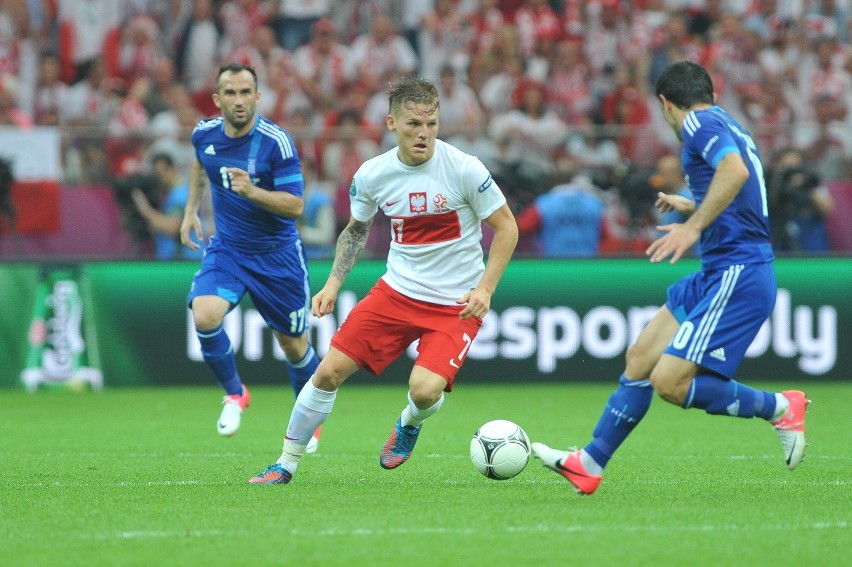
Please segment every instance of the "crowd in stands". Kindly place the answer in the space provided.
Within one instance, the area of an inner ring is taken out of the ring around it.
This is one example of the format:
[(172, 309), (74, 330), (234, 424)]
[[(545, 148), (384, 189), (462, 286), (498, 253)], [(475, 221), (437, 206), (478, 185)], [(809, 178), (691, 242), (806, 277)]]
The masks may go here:
[[(480, 158), (492, 172), (519, 215), (558, 185), (562, 195), (591, 196), (604, 206), (589, 206), (603, 221), (581, 223), (597, 230), (597, 253), (639, 252), (654, 237), (657, 220), (652, 209), (658, 160), (678, 152), (678, 141), (663, 119), (653, 92), (655, 78), (671, 62), (688, 58), (710, 69), (721, 105), (752, 131), (766, 163), (781, 163), (774, 158), (795, 149), (817, 180), (849, 179), (852, 168), (852, 54), (847, 0), (165, 0), (0, 0), (0, 124), (17, 126), (50, 125), (64, 128), (63, 166), (66, 183), (103, 183), (148, 169), (156, 155), (168, 154), (177, 168), (186, 172), (193, 155), (188, 135), (199, 119), (219, 113), (211, 101), (217, 69), (226, 60), (250, 64), (257, 70), (261, 95), (258, 112), (282, 124), (294, 137), (318, 184), (326, 186), (338, 225), (348, 218), (347, 190), (354, 170), (364, 161), (391, 146), (383, 121), (387, 111), (386, 87), (393, 75), (416, 72), (435, 82), (441, 95), (441, 137)], [(519, 253), (546, 253), (537, 241), (540, 217), (519, 247)], [(813, 208), (820, 215), (832, 207), (821, 190)], [(771, 199), (784, 200), (781, 189)], [(780, 245), (796, 249), (786, 238)]]

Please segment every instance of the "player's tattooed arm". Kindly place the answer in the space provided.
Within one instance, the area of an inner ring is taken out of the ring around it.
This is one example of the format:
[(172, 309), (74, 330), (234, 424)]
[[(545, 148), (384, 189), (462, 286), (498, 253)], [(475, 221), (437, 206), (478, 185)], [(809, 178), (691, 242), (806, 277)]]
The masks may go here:
[(332, 270), (332, 275), (341, 282), (344, 280), (353, 267), (362, 251), (364, 250), (372, 223), (372, 219), (365, 222), (360, 221), (350, 218), (349, 224), (341, 233), (337, 241), (335, 259)]

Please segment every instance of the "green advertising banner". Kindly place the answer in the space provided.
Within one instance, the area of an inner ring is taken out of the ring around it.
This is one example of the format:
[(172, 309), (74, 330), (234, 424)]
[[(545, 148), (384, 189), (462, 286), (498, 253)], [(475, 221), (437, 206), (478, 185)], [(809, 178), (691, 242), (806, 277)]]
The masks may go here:
[[(4, 347), (0, 355), (0, 386), (24, 387), (26, 372), (43, 366), (44, 353), (56, 354), (50, 339), (40, 346), (33, 342), (35, 315), (44, 311), (45, 297), (76, 301), (78, 289), (82, 313), (67, 309), (45, 320), (46, 337), (74, 341), (72, 369), (89, 369), (77, 372), (76, 385), (87, 385), (86, 371), (101, 375), (105, 387), (150, 384), (213, 384), (213, 379), (201, 357), (185, 298), (197, 263), (82, 263), (69, 273), (67, 267), (14, 264), (0, 266), (0, 331)], [(493, 299), (492, 308), (470, 350), (459, 380), (497, 382), (614, 380), (623, 370), (625, 351), (664, 300), (667, 286), (700, 266), (693, 260), (655, 266), (644, 260), (514, 260)], [(852, 379), (852, 349), (848, 348), (852, 327), (852, 259), (785, 259), (776, 261), (779, 289), (775, 310), (751, 346), (739, 374), (744, 380), (821, 380)], [(226, 327), (237, 352), (239, 370), (248, 383), (287, 383), (283, 353), (248, 298), (226, 318)], [(337, 326), (386, 269), (384, 262), (362, 261), (355, 267), (338, 299), (335, 314), (311, 321), (311, 338), (319, 354), (323, 355)], [(412, 348), (377, 379), (362, 371), (351, 382), (405, 382), (415, 353)], [(311, 288), (319, 289), (329, 272), (330, 261), (311, 264)]]

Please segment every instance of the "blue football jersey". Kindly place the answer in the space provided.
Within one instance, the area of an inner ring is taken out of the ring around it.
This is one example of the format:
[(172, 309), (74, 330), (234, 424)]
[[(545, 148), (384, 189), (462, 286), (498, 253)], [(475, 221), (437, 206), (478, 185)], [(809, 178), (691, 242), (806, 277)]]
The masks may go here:
[(267, 190), (286, 191), (300, 197), (303, 195), (303, 179), (300, 162), (293, 139), (281, 127), (258, 115), (254, 128), (249, 133), (237, 138), (228, 137), (224, 131), (224, 119), (220, 117), (199, 122), (191, 136), (197, 158), (203, 167), (210, 181), (217, 238), (224, 244), (244, 252), (259, 252), (292, 243), (299, 238), (295, 220), (274, 215), (255, 203), (231, 190), (225, 168), (239, 168), (248, 172), (253, 184)]
[(763, 169), (758, 151), (750, 134), (722, 109), (716, 105), (708, 109), (692, 111), (686, 117), (682, 126), (683, 147), (682, 152), (682, 161), (684, 173), (698, 208), (708, 192), (711, 180), (721, 159), (731, 152), (739, 152), (749, 172), (749, 178), (732, 202), (702, 233), (700, 243), (703, 270), (712, 270), (735, 264), (757, 263), (771, 261), (774, 257), (769, 238), (769, 226), (767, 200)]

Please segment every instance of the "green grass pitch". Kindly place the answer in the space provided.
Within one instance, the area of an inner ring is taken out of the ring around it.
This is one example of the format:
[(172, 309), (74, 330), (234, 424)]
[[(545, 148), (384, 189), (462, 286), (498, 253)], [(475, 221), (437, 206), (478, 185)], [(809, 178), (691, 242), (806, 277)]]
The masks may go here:
[[(776, 434), (766, 422), (709, 416), (697, 410), (683, 411), (656, 398), (648, 415), (611, 462), (598, 493), (587, 497), (576, 495), (563, 480), (533, 460), (519, 476), (507, 481), (491, 481), (475, 471), (468, 458), (469, 439), (482, 422), (497, 418), (516, 420), (533, 439), (560, 447), (586, 443), (613, 385), (576, 384), (500, 386), (467, 385), (462, 378), (439, 414), (427, 422), (411, 460), (393, 472), (379, 468), (378, 452), (405, 402), (404, 385), (364, 387), (361, 375), (341, 389), (317, 454), (305, 456), (292, 485), (252, 486), (245, 481), (276, 459), (293, 400), (289, 387), (256, 387), (241, 430), (233, 438), (221, 438), (214, 432), (221, 393), (212, 387), (108, 390), (98, 394), (0, 392), (0, 453), (3, 475), (0, 491), (0, 565), (129, 565), (150, 566), (279, 565), (324, 566), (421, 565), (426, 566), (625, 565), (846, 565), (852, 549), (850, 534), (852, 459), (849, 412), (852, 384), (822, 383), (804, 387), (812, 401), (808, 419), (809, 448), (805, 462), (795, 471), (785, 470)], [(761, 384), (769, 389), (786, 388), (791, 384)]]

